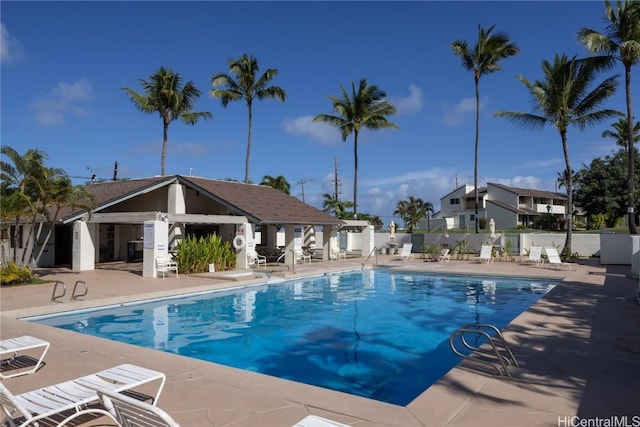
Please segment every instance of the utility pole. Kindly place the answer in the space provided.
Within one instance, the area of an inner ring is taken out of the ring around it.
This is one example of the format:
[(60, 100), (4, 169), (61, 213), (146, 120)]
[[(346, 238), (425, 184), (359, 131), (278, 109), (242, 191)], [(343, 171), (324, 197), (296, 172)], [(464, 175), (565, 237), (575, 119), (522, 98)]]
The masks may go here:
[(303, 203), (305, 203), (305, 198), (304, 185), (306, 182), (306, 180), (301, 179), (297, 181), (297, 185), (298, 183), (301, 187), (301, 191), (302, 199)]

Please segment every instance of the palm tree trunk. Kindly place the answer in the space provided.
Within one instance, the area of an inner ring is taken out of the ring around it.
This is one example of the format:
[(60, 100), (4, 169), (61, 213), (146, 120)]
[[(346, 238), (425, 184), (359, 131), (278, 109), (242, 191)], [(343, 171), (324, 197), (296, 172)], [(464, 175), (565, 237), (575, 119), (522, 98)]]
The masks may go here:
[(168, 129), (170, 121), (168, 117), (163, 117), (163, 142), (161, 156), (161, 176), (165, 176), (166, 156), (168, 140)]
[(572, 242), (573, 212), (572, 187), (572, 172), (570, 162), (566, 130), (560, 132), (561, 136), (566, 168), (566, 181), (568, 211), (566, 224), (567, 230), (565, 244), (562, 253), (565, 258), (566, 258), (572, 254), (571, 246)]
[(631, 89), (631, 66), (626, 64), (625, 65), (625, 81), (626, 93), (627, 115), (627, 135), (628, 173), (628, 223), (629, 233), (633, 235), (637, 234), (634, 209), (635, 205), (635, 196), (634, 198), (635, 187), (634, 183), (635, 179), (635, 161), (634, 157), (635, 153), (634, 140), (634, 123), (632, 110)]
[(252, 106), (251, 102), (247, 102), (248, 110), (248, 134), (247, 147), (245, 163), (245, 173), (244, 182), (247, 183), (249, 182), (249, 171), (250, 157), (251, 149), (252, 127)]
[(354, 219), (357, 219), (357, 205), (358, 171), (358, 132), (357, 128), (354, 132), (354, 179), (353, 202), (353, 207)]
[(480, 112), (479, 89), (479, 76), (475, 76), (476, 109), (475, 140), (474, 168), (474, 185), (475, 207), (475, 232), (479, 234), (479, 222), (478, 218), (479, 204), (478, 177), (478, 168), (479, 146), (479, 126)]

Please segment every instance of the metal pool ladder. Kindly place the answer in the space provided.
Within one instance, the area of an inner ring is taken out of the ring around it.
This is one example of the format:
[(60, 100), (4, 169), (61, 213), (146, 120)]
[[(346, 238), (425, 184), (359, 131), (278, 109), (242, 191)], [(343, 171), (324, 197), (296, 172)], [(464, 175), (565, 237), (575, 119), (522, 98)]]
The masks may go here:
[[(492, 367), (501, 376), (512, 377), (509, 367), (519, 367), (518, 363), (500, 331), (494, 326), (490, 324), (485, 324), (475, 323), (465, 325), (451, 333), (449, 341), (450, 346), (453, 352), (464, 359), (468, 359)], [(456, 345), (461, 345), (466, 349), (471, 351), (470, 355), (462, 352)], [(476, 346), (468, 341), (472, 338), (476, 340)]]
[(361, 271), (362, 270), (363, 270), (366, 264), (372, 256), (373, 255), (375, 254), (375, 264), (377, 264), (378, 263), (377, 258), (377, 252), (378, 248), (376, 247), (374, 247), (366, 259), (364, 263), (362, 263)]
[[(55, 281), (52, 294), (51, 301), (54, 302), (63, 302), (61, 301), (56, 301), (60, 298), (64, 297), (66, 293), (66, 284), (62, 281)], [(88, 285), (83, 281), (78, 280), (75, 284), (73, 290), (71, 300), (75, 300), (79, 297), (86, 296), (88, 293)], [(77, 293), (77, 289), (80, 284), (84, 285), (84, 293)], [(58, 285), (62, 285), (62, 292), (57, 295)]]

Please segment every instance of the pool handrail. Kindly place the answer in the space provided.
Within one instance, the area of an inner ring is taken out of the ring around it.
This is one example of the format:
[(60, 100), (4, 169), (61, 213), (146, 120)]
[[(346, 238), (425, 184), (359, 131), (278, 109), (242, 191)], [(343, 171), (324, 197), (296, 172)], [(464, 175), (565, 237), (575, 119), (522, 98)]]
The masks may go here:
[(363, 270), (366, 264), (374, 253), (375, 255), (375, 262), (377, 265), (378, 261), (377, 254), (378, 248), (374, 246), (374, 247), (366, 259), (362, 264), (361, 270)]

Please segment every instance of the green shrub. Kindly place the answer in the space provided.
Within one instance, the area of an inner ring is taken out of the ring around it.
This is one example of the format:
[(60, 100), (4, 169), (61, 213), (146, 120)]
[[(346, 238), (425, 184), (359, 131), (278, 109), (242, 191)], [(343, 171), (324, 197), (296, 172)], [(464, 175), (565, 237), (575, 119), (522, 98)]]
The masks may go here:
[(0, 286), (8, 286), (27, 283), (31, 283), (34, 279), (33, 272), (29, 268), (25, 267), (18, 267), (15, 262), (9, 262), (6, 267), (0, 267)]
[(484, 217), (480, 217), (479, 220), (479, 228), (483, 230), (487, 228), (487, 219)]
[(177, 245), (177, 251), (176, 260), (178, 264), (180, 273), (188, 274), (209, 272), (209, 264), (215, 264), (215, 271), (221, 271), (234, 269), (236, 264), (236, 256), (235, 251), (231, 246), (229, 242), (223, 242), (220, 236), (214, 234), (206, 236), (196, 237), (189, 235)]

